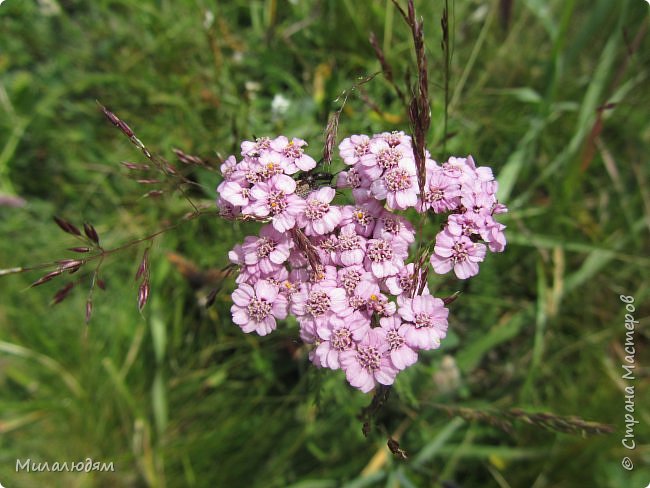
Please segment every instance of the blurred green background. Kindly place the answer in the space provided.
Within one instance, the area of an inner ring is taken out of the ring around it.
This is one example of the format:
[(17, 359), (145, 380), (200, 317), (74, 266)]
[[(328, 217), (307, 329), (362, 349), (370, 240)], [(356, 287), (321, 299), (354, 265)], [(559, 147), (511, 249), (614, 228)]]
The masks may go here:
[[(394, 458), (386, 447), (386, 434), (376, 431), (364, 439), (357, 414), (372, 398), (348, 387), (342, 373), (316, 374), (296, 340), (295, 322), (264, 338), (243, 334), (229, 319), (231, 280), (226, 280), (213, 308), (206, 311), (200, 303), (214, 281), (201, 288), (178, 267), (179, 255), (204, 271), (227, 265), (227, 251), (256, 226), (225, 223), (209, 215), (186, 223), (156, 239), (151, 252), (152, 298), (140, 315), (133, 278), (144, 247), (135, 247), (106, 261), (101, 272), (108, 289), (95, 291), (93, 319), (84, 325), (87, 279), (60, 306), (48, 306), (63, 279), (29, 290), (39, 272), (0, 277), (0, 483), (7, 487), (367, 487), (644, 487), (650, 480), (650, 426), (648, 330), (650, 196), (648, 154), (650, 147), (648, 6), (643, 0), (503, 0), (450, 2), (453, 55), (450, 68), (449, 131), (455, 135), (443, 146), (444, 76), (440, 23), (443, 1), (415, 1), (425, 23), (432, 98), (431, 153), (436, 160), (471, 153), (479, 164), (492, 166), (500, 182), (500, 199), (509, 206), (506, 253), (488, 256), (477, 277), (464, 283), (449, 277), (431, 283), (438, 296), (464, 291), (451, 308), (450, 333), (441, 350), (424, 353), (417, 366), (400, 374), (381, 419), (410, 455), (406, 462)], [(0, 206), (0, 269), (73, 257), (65, 248), (79, 244), (53, 224), (52, 215), (95, 224), (105, 247), (115, 247), (178, 221), (192, 208), (175, 193), (156, 200), (141, 198), (148, 189), (130, 179), (119, 161), (145, 162), (141, 154), (101, 115), (96, 99), (122, 117), (149, 147), (174, 162), (173, 147), (214, 160), (238, 150), (239, 141), (255, 136), (284, 134), (308, 139), (310, 155), (319, 158), (328, 115), (341, 106), (335, 99), (360, 78), (380, 70), (367, 39), (375, 31), (400, 84), (414, 64), (410, 34), (390, 1), (6, 0), (0, 7), (0, 195), (24, 198), (24, 206)], [(365, 85), (362, 97), (352, 95), (341, 117), (339, 136), (409, 128), (402, 107), (381, 75)], [(517, 407), (611, 424), (616, 432), (592, 437), (553, 432), (520, 421), (509, 434), (486, 422), (448, 415), (438, 405), (493, 413)], [(88, 458), (116, 465), (114, 473), (15, 473), (16, 460), (77, 462)], [(625, 334), (622, 294), (635, 296), (635, 381), (621, 379)], [(635, 386), (636, 449), (624, 449), (624, 386)], [(192, 199), (209, 209), (219, 177), (215, 172), (193, 170), (188, 176), (202, 186), (192, 191)], [(635, 464), (631, 472), (620, 467), (625, 455)]]

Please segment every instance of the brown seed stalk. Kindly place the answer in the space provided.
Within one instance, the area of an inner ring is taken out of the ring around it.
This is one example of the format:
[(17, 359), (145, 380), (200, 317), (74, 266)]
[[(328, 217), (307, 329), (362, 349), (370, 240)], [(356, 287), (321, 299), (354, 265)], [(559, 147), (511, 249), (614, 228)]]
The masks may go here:
[(30, 285), (30, 287), (34, 287), (39, 286), (49, 281), (63, 273), (64, 270), (60, 269), (58, 269), (48, 273), (37, 280)]
[(61, 302), (66, 298), (67, 298), (70, 292), (76, 283), (70, 282), (64, 286), (57, 291), (53, 297), (52, 301), (52, 305), (55, 305)]
[(74, 235), (81, 236), (80, 230), (70, 222), (66, 220), (56, 216), (54, 216), (53, 219), (62, 230), (67, 233)]
[(140, 286), (138, 292), (138, 307), (139, 311), (143, 311), (142, 310), (146, 304), (149, 297), (150, 289), (150, 285), (148, 280), (144, 280)]
[(92, 225), (88, 223), (84, 223), (84, 232), (87, 237), (93, 242), (98, 245), (99, 243), (99, 238), (98, 234), (96, 230)]

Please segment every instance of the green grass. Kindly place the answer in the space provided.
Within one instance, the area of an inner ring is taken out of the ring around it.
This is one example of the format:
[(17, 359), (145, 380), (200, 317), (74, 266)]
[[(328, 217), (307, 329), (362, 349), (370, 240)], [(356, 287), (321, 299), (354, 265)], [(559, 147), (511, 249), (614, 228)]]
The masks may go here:
[[(435, 159), (471, 153), (479, 164), (493, 166), (500, 183), (500, 197), (509, 207), (506, 253), (489, 256), (477, 277), (464, 284), (447, 277), (432, 284), (440, 296), (462, 288), (463, 294), (451, 307), (450, 333), (441, 350), (424, 354), (418, 366), (401, 374), (381, 418), (411, 456), (406, 462), (392, 458), (379, 431), (364, 439), (357, 415), (370, 398), (348, 387), (341, 373), (316, 374), (295, 342), (294, 322), (265, 338), (243, 334), (229, 321), (229, 280), (209, 311), (197, 304), (205, 290), (195, 291), (168, 261), (166, 251), (179, 252), (205, 269), (227, 265), (227, 251), (255, 225), (226, 225), (210, 215), (189, 222), (157, 239), (152, 249), (152, 298), (141, 315), (137, 310), (134, 277), (143, 248), (109, 259), (102, 271), (108, 290), (95, 292), (93, 321), (84, 325), (85, 286), (80, 286), (61, 306), (47, 306), (61, 282), (28, 289), (39, 273), (0, 277), (0, 482), (8, 488), (42, 486), (237, 486), (284, 487), (441, 486), (451, 480), (464, 487), (644, 487), (650, 479), (650, 411), (647, 400), (650, 204), (647, 157), (650, 147), (648, 41), (648, 6), (640, 0), (553, 1), (517, 1), (507, 27), (500, 17), (499, 2), (453, 2), (449, 131), (457, 134), (443, 145), (444, 84), (439, 22), (443, 2), (415, 2), (425, 20), (432, 98), (432, 124), (429, 147)], [(99, 112), (96, 99), (125, 119), (147, 146), (173, 160), (172, 147), (213, 158), (235, 152), (241, 139), (282, 133), (308, 139), (312, 156), (319, 157), (328, 115), (340, 105), (334, 100), (358, 80), (381, 69), (366, 38), (374, 30), (400, 83), (415, 64), (408, 31), (389, 1), (350, 2), (206, 1), (67, 0), (32, 2), (6, 1), (0, 8), (0, 194), (19, 195), (28, 202), (23, 208), (0, 207), (0, 269), (71, 257), (64, 249), (77, 244), (51, 221), (52, 214), (96, 225), (105, 246), (116, 246), (177, 221), (192, 208), (178, 195), (151, 201), (118, 163), (144, 158)], [(612, 424), (616, 433), (591, 437), (558, 433), (520, 422), (509, 435), (485, 422), (449, 417), (433, 404), (501, 411), (517, 407)], [(363, 87), (383, 112), (374, 113), (357, 97), (351, 97), (341, 117), (339, 136), (409, 128), (398, 99), (380, 76)], [(620, 443), (625, 431), (622, 371), (625, 309), (619, 294), (636, 298), (636, 449), (628, 452)], [(15, 473), (16, 460), (76, 462), (86, 458), (115, 463), (115, 473)], [(191, 196), (202, 205), (212, 206), (217, 175), (198, 171), (190, 176), (203, 187)], [(461, 379), (445, 391), (440, 374), (445, 355), (453, 357)], [(273, 113), (270, 102), (279, 93), (292, 102), (286, 114)], [(590, 147), (600, 108), (608, 102), (593, 152)], [(631, 473), (619, 465), (626, 454), (635, 462)], [(437, 230), (425, 228), (425, 239)]]

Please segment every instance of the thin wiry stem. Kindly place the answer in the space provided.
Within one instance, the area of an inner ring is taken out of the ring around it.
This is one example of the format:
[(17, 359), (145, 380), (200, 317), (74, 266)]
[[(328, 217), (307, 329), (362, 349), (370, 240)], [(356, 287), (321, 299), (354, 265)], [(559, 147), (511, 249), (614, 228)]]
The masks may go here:
[(449, 87), (450, 77), (451, 52), (449, 36), (449, 9), (448, 0), (446, 0), (441, 19), (442, 39), (441, 45), (443, 50), (444, 64), (443, 74), (444, 78), (444, 110), (443, 133), (443, 155), (446, 151), (446, 146), (448, 130), (448, 121), (450, 98), (450, 91)]
[(522, 422), (540, 427), (547, 430), (569, 434), (586, 436), (610, 434), (615, 430), (613, 426), (596, 422), (589, 421), (573, 416), (564, 416), (543, 412), (527, 412), (518, 408), (512, 408), (507, 410), (481, 409), (432, 403), (422, 403), (443, 411), (452, 416), (458, 416), (466, 420), (487, 423), (511, 434), (514, 432), (513, 422)]
[(355, 91), (360, 91), (361, 86), (369, 82), (377, 76), (379, 71), (368, 76), (360, 78), (358, 82), (353, 85), (347, 90), (343, 91), (339, 97), (334, 101), (336, 102), (342, 99), (341, 106), (330, 117), (325, 132), (325, 142), (323, 152), (323, 160), (325, 164), (331, 164), (333, 149), (336, 142), (337, 135), (340, 117), (350, 95)]

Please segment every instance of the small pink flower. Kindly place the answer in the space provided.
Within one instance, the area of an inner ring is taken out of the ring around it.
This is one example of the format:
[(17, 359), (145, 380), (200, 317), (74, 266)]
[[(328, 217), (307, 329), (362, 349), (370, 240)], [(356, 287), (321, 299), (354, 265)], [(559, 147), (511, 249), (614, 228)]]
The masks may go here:
[(455, 236), (463, 236), (470, 237), (473, 235), (477, 236), (481, 234), (485, 224), (485, 217), (480, 215), (468, 212), (460, 214), (453, 214), (448, 217), (447, 226), (446, 228), (449, 233)]
[(503, 204), (498, 202), (493, 206), (492, 213), (493, 215), (505, 213), (509, 212), (508, 211), (507, 207)]
[(322, 235), (333, 231), (340, 222), (342, 217), (341, 212), (338, 206), (330, 205), (335, 195), (335, 189), (328, 187), (324, 187), (309, 194), (306, 200), (306, 204), (303, 212), (298, 215), (298, 226), (304, 229), (305, 234), (309, 236), (316, 235)]
[(341, 316), (345, 316), (351, 313), (347, 304), (345, 289), (337, 288), (333, 288), (328, 286), (322, 287), (317, 285), (311, 286), (303, 284), (300, 291), (294, 294), (292, 299), (291, 310), (296, 316), (315, 321), (324, 317), (329, 311)]
[(302, 147), (308, 145), (304, 140), (297, 138), (292, 138), (290, 142), (286, 136), (279, 136), (271, 142), (270, 146), (275, 151), (281, 155), (285, 163), (284, 167), (286, 174), (292, 174), (298, 171), (308, 171), (314, 168), (317, 164), (315, 160), (305, 153)]
[(395, 210), (404, 210), (409, 207), (414, 207), (417, 203), (419, 189), (417, 180), (415, 164), (413, 160), (409, 159), (404, 159), (399, 161), (398, 165), (389, 169), (384, 172), (382, 177), (374, 181), (371, 186), (371, 193), (379, 200), (386, 200), (388, 208)]
[(287, 235), (279, 232), (268, 224), (261, 229), (259, 237), (255, 236), (250, 236), (245, 238), (243, 247), (244, 261), (247, 266), (258, 265), (263, 273), (269, 274), (278, 269), (288, 258), (290, 254), (290, 250), (293, 245), (293, 241), (289, 239)]
[(321, 342), (315, 350), (315, 355), (318, 359), (319, 365), (336, 370), (340, 368), (339, 355), (343, 352), (349, 350), (354, 349), (356, 345), (366, 334), (370, 329), (370, 319), (360, 314), (355, 312), (344, 320), (335, 316), (326, 321), (321, 322), (316, 328), (317, 335)]
[(436, 273), (441, 274), (447, 273), (453, 268), (454, 272), (458, 278), (465, 279), (477, 274), (479, 269), (478, 263), (484, 260), (486, 252), (486, 245), (479, 243), (475, 243), (465, 236), (454, 236), (446, 230), (439, 233), (436, 237), (436, 243), (434, 249), (434, 254), (431, 256), (430, 261)]
[(407, 245), (411, 244), (415, 239), (415, 230), (413, 226), (406, 218), (384, 210), (378, 219), (373, 234), (373, 238), (380, 238), (388, 240), (400, 240)]
[(334, 262), (338, 249), (338, 237), (334, 233), (316, 236), (312, 236), (311, 241), (318, 253), (321, 264), (326, 265), (332, 265), (337, 264)]
[(279, 293), (278, 287), (265, 280), (260, 280), (253, 286), (243, 283), (233, 292), (232, 297), (234, 303), (231, 309), (234, 323), (238, 324), (245, 333), (255, 332), (262, 336), (266, 335), (276, 329), (276, 319), (284, 319), (287, 314), (287, 299)]
[(466, 158), (450, 157), (447, 162), (443, 163), (441, 168), (445, 175), (455, 179), (464, 185), (477, 183), (481, 184), (490, 182), (491, 183), (494, 179), (491, 168), (487, 167), (481, 167), (477, 168), (471, 155)]
[(228, 252), (228, 257), (231, 262), (240, 266), (239, 273), (236, 279), (236, 283), (247, 283), (251, 285), (255, 284), (262, 276), (262, 272), (258, 266), (246, 266), (243, 247), (241, 244), (237, 244), (233, 249)]
[(449, 311), (445, 308), (442, 300), (431, 295), (426, 294), (416, 296), (413, 298), (403, 298), (398, 300), (400, 305), (398, 313), (404, 321), (408, 322), (404, 335), (405, 340), (408, 345), (413, 348), (426, 350), (438, 348), (440, 344), (440, 340), (445, 337), (448, 325), (447, 319)]
[(369, 239), (366, 251), (366, 260), (367, 268), (370, 268), (374, 276), (378, 278), (383, 278), (397, 274), (404, 264), (403, 260), (408, 255), (407, 246), (399, 241), (391, 241), (384, 239)]
[(292, 281), (288, 277), (288, 272), (287, 277), (284, 279), (278, 282), (279, 289), (280, 293), (287, 297), (289, 300), (292, 298), (293, 294), (299, 291), (300, 283)]
[(335, 267), (330, 265), (317, 265), (314, 271), (311, 266), (307, 266), (300, 268), (293, 268), (291, 274), (291, 279), (294, 281), (298, 281), (310, 285), (317, 285), (320, 287), (324, 287), (333, 288), (337, 287), (337, 272)]
[(391, 146), (383, 138), (375, 138), (370, 141), (368, 153), (360, 158), (360, 170), (373, 180), (379, 178), (385, 171), (396, 168), (403, 161), (413, 161), (412, 149), (403, 145)]
[(356, 167), (352, 167), (347, 171), (343, 171), (338, 174), (336, 186), (339, 188), (351, 188), (355, 202), (366, 201), (370, 195), (370, 187), (373, 181)]
[(296, 184), (294, 180), (288, 176), (284, 175), (275, 175), (267, 181), (260, 182), (254, 185), (250, 192), (250, 196), (255, 200), (242, 209), (243, 213), (251, 213), (259, 217), (263, 217), (272, 216), (272, 226), (280, 232), (284, 232), (294, 227), (296, 222), (296, 217), (304, 211), (306, 204), (304, 200), (294, 194)]
[(381, 214), (383, 210), (381, 204), (377, 201), (373, 199), (362, 203), (357, 203), (355, 206), (349, 205), (344, 206), (342, 210), (342, 219), (339, 225), (344, 226), (351, 223), (355, 225), (355, 230), (357, 234), (367, 238), (372, 235), (375, 225), (376, 218)]
[(431, 208), (434, 213), (442, 213), (456, 209), (460, 204), (460, 185), (457, 179), (449, 177), (439, 167), (430, 165), (426, 171), (426, 181), (423, 196), (423, 201), (418, 201), (417, 209), (422, 213)]
[(241, 207), (233, 205), (225, 200), (220, 196), (217, 199), (216, 204), (219, 211), (219, 215), (226, 219), (233, 219), (238, 216), (241, 212)]
[[(301, 340), (306, 344), (314, 344), (317, 339), (316, 327), (316, 323), (314, 319), (310, 317), (303, 316), (298, 318), (299, 326), (299, 332)], [(326, 321), (332, 316), (336, 316), (331, 312), (327, 312), (323, 320)], [(316, 361), (313, 362), (316, 364)]]
[(476, 167), (475, 163), (472, 156), (468, 155), (469, 156), (465, 159), (465, 163), (473, 170), (475, 174), (477, 179), (483, 182), (488, 182), (494, 180), (492, 169), (488, 167)]
[(377, 383), (388, 385), (392, 384), (398, 371), (393, 365), (390, 359), (389, 345), (375, 329), (371, 329), (357, 345), (356, 349), (347, 350), (339, 354), (340, 366), (345, 370), (348, 383), (366, 393), (373, 389)]
[(492, 214), (492, 209), (496, 203), (496, 199), (494, 195), (486, 192), (483, 187), (483, 185), (464, 185), (462, 191), (461, 198), (461, 202), (467, 213), (473, 213), (484, 217)]
[(360, 162), (360, 159), (369, 152), (369, 146), (370, 140), (367, 135), (352, 135), (352, 136), (343, 140), (339, 145), (339, 152), (341, 157), (347, 165), (354, 165)]
[(372, 274), (366, 271), (362, 265), (354, 265), (348, 267), (340, 268), (337, 272), (337, 286), (338, 286), (346, 290), (347, 295), (352, 295), (355, 289), (362, 279), (372, 277)]
[(403, 146), (409, 148), (411, 147), (411, 137), (407, 135), (402, 131), (394, 131), (390, 132), (385, 132), (378, 134), (373, 137), (376, 139), (381, 139), (387, 142), (390, 147)]
[(485, 225), (482, 230), (481, 233), (482, 238), (486, 241), (491, 252), (503, 252), (506, 245), (506, 240), (504, 232), (506, 226), (496, 221), (491, 217), (487, 217)]
[(412, 365), (417, 361), (418, 355), (416, 351), (408, 344), (405, 338), (406, 333), (410, 330), (410, 325), (404, 324), (398, 316), (394, 315), (390, 317), (385, 317), (380, 319), (380, 328), (375, 330), (384, 336), (384, 340), (389, 346), (389, 353), (392, 365), (398, 370), (403, 370)]
[(232, 181), (225, 181), (218, 190), (220, 193), (223, 199), (235, 206), (245, 206), (249, 204), (250, 188), (245, 182), (241, 183)]
[(267, 137), (261, 137), (253, 141), (243, 141), (241, 144), (241, 152), (242, 156), (247, 157), (258, 157), (262, 151), (270, 149), (271, 140)]
[(287, 165), (282, 155), (274, 151), (268, 150), (262, 152), (258, 159), (259, 168), (258, 171), (262, 180), (266, 180), (275, 175), (284, 173), (291, 174), (285, 170)]
[(356, 233), (355, 226), (351, 224), (348, 224), (341, 229), (339, 234), (335, 256), (336, 263), (343, 266), (350, 266), (362, 263), (365, 257), (366, 239)]
[(224, 179), (228, 179), (235, 169), (237, 162), (235, 156), (231, 155), (222, 163), (220, 167), (220, 171)]
[(371, 302), (378, 302), (381, 294), (378, 282), (374, 276), (370, 273), (364, 273), (356, 286), (348, 298), (348, 304), (356, 310), (372, 314), (372, 307)]
[(260, 174), (260, 165), (255, 161), (249, 159), (245, 159), (238, 163), (237, 165), (227, 181), (233, 181), (238, 183), (242, 186), (250, 186), (263, 180)]
[(389, 277), (385, 280), (385, 284), (391, 294), (398, 296), (404, 294), (408, 296), (412, 290), (415, 283), (414, 268), (414, 263), (410, 263), (403, 267), (399, 270), (398, 274)]

